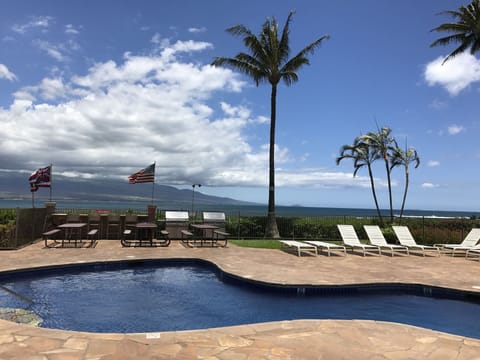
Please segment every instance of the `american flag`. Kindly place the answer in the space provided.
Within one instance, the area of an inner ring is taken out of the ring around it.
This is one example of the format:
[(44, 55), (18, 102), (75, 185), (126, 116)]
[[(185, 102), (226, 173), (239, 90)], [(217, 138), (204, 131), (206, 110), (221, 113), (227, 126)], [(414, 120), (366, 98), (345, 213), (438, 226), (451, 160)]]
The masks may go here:
[(128, 177), (129, 181), (130, 184), (143, 183), (154, 182), (155, 170), (155, 163), (154, 163), (144, 169), (142, 169)]
[(51, 187), (51, 165), (43, 168), (40, 168), (30, 175), (29, 179), (31, 193), (37, 191), (39, 187)]

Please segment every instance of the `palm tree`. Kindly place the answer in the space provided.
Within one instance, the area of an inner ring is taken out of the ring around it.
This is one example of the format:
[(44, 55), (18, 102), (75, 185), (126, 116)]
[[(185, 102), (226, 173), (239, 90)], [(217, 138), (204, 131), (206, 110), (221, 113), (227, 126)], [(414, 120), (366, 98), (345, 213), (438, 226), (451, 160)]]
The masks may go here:
[(480, 0), (473, 0), (468, 6), (462, 6), (456, 11), (445, 11), (440, 14), (448, 14), (458, 22), (445, 23), (433, 29), (432, 31), (441, 32), (446, 32), (452, 34), (435, 40), (430, 46), (432, 47), (441, 45), (442, 46), (448, 45), (451, 43), (456, 43), (460, 45), (444, 59), (443, 63), (459, 54), (464, 52), (470, 49), (470, 54), (474, 55), (478, 51), (480, 50)]
[(236, 69), (252, 78), (257, 86), (264, 81), (271, 84), (271, 112), (269, 158), (269, 189), (267, 227), (265, 236), (271, 238), (279, 238), (279, 234), (275, 214), (275, 170), (274, 165), (276, 114), (276, 100), (278, 83), (282, 80), (288, 86), (298, 81), (297, 71), (302, 67), (309, 64), (308, 54), (313, 54), (314, 50), (329, 36), (325, 35), (308, 45), (293, 57), (289, 59), (290, 51), (289, 37), (290, 31), (290, 24), (294, 11), (290, 11), (283, 30), (279, 35), (279, 27), (275, 18), (265, 20), (258, 37), (249, 29), (243, 25), (236, 25), (226, 30), (233, 35), (243, 37), (243, 42), (249, 53), (240, 52), (233, 58), (217, 57), (211, 64), (215, 66), (225, 66)]
[(405, 204), (408, 190), (409, 182), (409, 164), (414, 162), (417, 169), (420, 164), (420, 159), (417, 152), (415, 148), (409, 148), (405, 147), (405, 151), (397, 146), (392, 150), (390, 170), (397, 166), (404, 166), (405, 174), (405, 181), (403, 198), (401, 207), (400, 216), (400, 221), (401, 221), (403, 214)]
[(374, 154), (370, 151), (370, 146), (364, 142), (362, 140), (359, 136), (354, 141), (354, 145), (345, 145), (341, 148), (340, 152), (340, 156), (336, 158), (336, 164), (339, 165), (342, 160), (349, 158), (354, 160), (354, 171), (353, 176), (355, 177), (358, 171), (363, 167), (367, 167), (370, 180), (371, 187), (377, 212), (381, 224), (383, 227), (383, 219), (380, 210), (376, 193), (374, 178), (372, 168), (372, 163), (374, 162), (375, 158)]
[(393, 222), (393, 204), (392, 193), (391, 178), (389, 162), (390, 153), (394, 147), (391, 145), (395, 143), (395, 138), (390, 137), (391, 129), (387, 127), (383, 127), (376, 132), (370, 132), (364, 135), (359, 136), (359, 141), (363, 142), (371, 148), (372, 156), (374, 160), (380, 159), (384, 160), (387, 178), (389, 197), (390, 217), (390, 221)]

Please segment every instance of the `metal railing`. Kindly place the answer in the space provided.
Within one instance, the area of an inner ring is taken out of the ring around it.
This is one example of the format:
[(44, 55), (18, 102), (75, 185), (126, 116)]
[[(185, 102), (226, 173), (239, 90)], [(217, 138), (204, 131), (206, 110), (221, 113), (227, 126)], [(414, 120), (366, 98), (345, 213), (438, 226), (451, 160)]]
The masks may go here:
[[(362, 225), (380, 224), (377, 217), (337, 216), (301, 217), (285, 216), (277, 216), (277, 225), (281, 238), (302, 240), (306, 239), (341, 240), (336, 227), (337, 224), (352, 224), (362, 240), (367, 238)], [(34, 209), (0, 209), (0, 248), (17, 248), (36, 240), (43, 230), (45, 213), (44, 208)], [(448, 218), (450, 219), (421, 217), (419, 218), (402, 218), (402, 225), (408, 226), (418, 243), (422, 244), (447, 243), (457, 243), (461, 241), (472, 227), (480, 227), (480, 219), (458, 218)], [(267, 222), (267, 216), (245, 216), (239, 211), (225, 212), (225, 228), (233, 239), (264, 239)], [(84, 214), (104, 212), (114, 215), (131, 214), (146, 215), (148, 210), (115, 209), (111, 210), (79, 209), (73, 209), (57, 208), (55, 212), (71, 214)], [(383, 230), (388, 242), (395, 243), (396, 239), (390, 227), (386, 226)], [(165, 210), (157, 209), (156, 219), (161, 225), (165, 218)], [(197, 222), (201, 221), (201, 212), (197, 211), (191, 221)]]

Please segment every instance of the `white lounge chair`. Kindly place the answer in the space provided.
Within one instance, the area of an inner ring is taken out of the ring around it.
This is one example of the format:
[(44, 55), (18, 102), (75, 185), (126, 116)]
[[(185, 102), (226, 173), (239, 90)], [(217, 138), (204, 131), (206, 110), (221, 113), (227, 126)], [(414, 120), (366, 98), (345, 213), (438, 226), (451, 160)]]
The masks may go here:
[(301, 256), (301, 252), (303, 251), (308, 252), (313, 252), (315, 256), (318, 254), (317, 249), (317, 247), (312, 245), (297, 241), (293, 240), (279, 240), (279, 241), (282, 245), (282, 247), (287, 248), (292, 248), (296, 249), (298, 256)]
[(479, 261), (480, 261), (480, 245), (477, 245), (467, 250), (465, 256), (467, 258), (471, 256), (477, 256)]
[(402, 245), (392, 244), (387, 243), (387, 242), (379, 226), (375, 225), (365, 225), (363, 226), (371, 244), (379, 247), (383, 249), (390, 249), (393, 258), (395, 251), (402, 252), (406, 252), (407, 255), (409, 255), (409, 251), (408, 247)]
[(381, 256), (381, 248), (375, 245), (363, 244), (360, 241), (357, 235), (353, 226), (351, 225), (336, 225), (341, 235), (344, 245), (352, 249), (352, 251), (355, 249), (362, 249), (364, 257), (366, 255), (366, 251), (371, 250), (379, 251), (378, 252)]
[(440, 249), (437, 247), (417, 244), (410, 231), (407, 226), (392, 226), (393, 229), (401, 245), (407, 246), (410, 250), (414, 249), (418, 249), (422, 251), (422, 255), (425, 256), (425, 251), (431, 250), (436, 251), (440, 256)]
[(304, 242), (311, 245), (315, 246), (322, 252), (325, 248), (329, 257), (331, 255), (331, 251), (338, 250), (344, 251), (343, 252), (345, 256), (346, 254), (346, 247), (342, 245), (339, 245), (322, 241), (314, 240), (305, 240)]
[(471, 230), (460, 244), (434, 244), (435, 247), (439, 247), (442, 251), (447, 252), (451, 252), (453, 257), (455, 255), (455, 251), (463, 251), (465, 252), (475, 247), (480, 240), (480, 228), (472, 228)]

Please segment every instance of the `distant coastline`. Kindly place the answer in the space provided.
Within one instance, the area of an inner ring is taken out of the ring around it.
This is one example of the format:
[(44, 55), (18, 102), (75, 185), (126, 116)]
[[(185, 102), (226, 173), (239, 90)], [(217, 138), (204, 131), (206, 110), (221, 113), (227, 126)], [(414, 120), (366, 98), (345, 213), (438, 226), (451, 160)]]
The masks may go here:
[[(338, 216), (351, 216), (364, 217), (377, 216), (376, 209), (349, 208), (317, 207), (297, 206), (276, 206), (276, 216), (299, 217)], [(57, 204), (57, 209), (93, 209), (98, 210), (102, 209), (109, 210), (116, 209), (145, 211), (150, 202), (142, 201), (110, 201), (88, 200), (54, 200)], [(266, 214), (268, 206), (260, 204), (251, 205), (233, 204), (211, 204), (196, 203), (194, 211), (223, 211), (229, 214), (237, 213), (243, 216), (261, 216)], [(404, 216), (421, 217), (480, 217), (480, 211), (456, 211), (434, 210), (404, 210)], [(191, 210), (191, 202), (165, 202), (157, 201), (153, 203), (161, 210)], [(29, 208), (33, 206), (31, 200), (22, 199), (14, 200), (8, 200), (0, 199), (0, 208)], [(35, 207), (43, 207), (46, 199), (36, 199), (35, 203)], [(382, 210), (382, 214), (388, 216), (388, 210)]]

